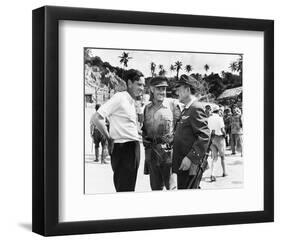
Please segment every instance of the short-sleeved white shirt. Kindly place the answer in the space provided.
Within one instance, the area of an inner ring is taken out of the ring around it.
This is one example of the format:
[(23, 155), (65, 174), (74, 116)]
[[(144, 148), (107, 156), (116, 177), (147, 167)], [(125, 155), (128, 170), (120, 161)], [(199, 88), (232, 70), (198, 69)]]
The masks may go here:
[(123, 92), (119, 92), (115, 94), (105, 103), (99, 108), (97, 112), (104, 118), (108, 118), (110, 124), (110, 128), (109, 132), (112, 139), (113, 138), (115, 143), (122, 143), (130, 141), (138, 141), (140, 140), (138, 132), (137, 121), (137, 116), (136, 112), (135, 101), (126, 90)]
[(215, 130), (215, 135), (223, 135), (222, 131), (220, 130), (225, 127), (224, 123), (223, 118), (218, 115), (219, 114), (213, 113), (208, 119), (208, 126), (210, 130), (210, 131)]

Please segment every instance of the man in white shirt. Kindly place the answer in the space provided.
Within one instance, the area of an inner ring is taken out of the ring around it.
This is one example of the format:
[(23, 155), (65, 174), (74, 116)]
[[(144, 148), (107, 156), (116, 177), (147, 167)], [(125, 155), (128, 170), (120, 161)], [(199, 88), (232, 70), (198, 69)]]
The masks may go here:
[(211, 182), (216, 181), (216, 179), (214, 175), (214, 164), (218, 159), (218, 154), (221, 158), (221, 163), (223, 171), (223, 177), (227, 175), (226, 173), (225, 162), (224, 163), (225, 155), (225, 127), (223, 119), (219, 114), (219, 108), (214, 106), (213, 113), (209, 116), (208, 121), (208, 126), (213, 136), (211, 147), (212, 155), (211, 172), (211, 176), (210, 178)]
[[(140, 159), (140, 137), (138, 133), (137, 116), (135, 104), (135, 100), (141, 96), (144, 89), (145, 81), (142, 73), (132, 69), (126, 72), (125, 80), (127, 85), (127, 91), (116, 93), (105, 104), (104, 103), (94, 115), (92, 120), (97, 127), (106, 138), (108, 141), (108, 149), (111, 156), (111, 163), (114, 175), (113, 178), (115, 188), (117, 192), (126, 191), (134, 191)], [(110, 129), (108, 133), (105, 123), (105, 118), (109, 119)]]

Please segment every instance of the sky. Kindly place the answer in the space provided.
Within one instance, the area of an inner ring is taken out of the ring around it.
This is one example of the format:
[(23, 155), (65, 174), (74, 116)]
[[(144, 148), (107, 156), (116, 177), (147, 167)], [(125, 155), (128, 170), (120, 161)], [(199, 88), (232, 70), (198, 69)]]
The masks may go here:
[(219, 74), (223, 71), (227, 72), (226, 71), (230, 72), (229, 66), (231, 62), (235, 61), (239, 58), (238, 54), (207, 53), (181, 52), (155, 51), (147, 50), (137, 50), (115, 49), (104, 49), (90, 48), (90, 56), (98, 56), (105, 62), (109, 62), (113, 66), (124, 67), (120, 62), (120, 57), (124, 51), (129, 53), (129, 57), (133, 57), (129, 60), (127, 69), (137, 69), (143, 73), (145, 77), (151, 76), (150, 65), (151, 62), (153, 62), (157, 65), (156, 71), (158, 74), (159, 70), (158, 66), (162, 64), (167, 72), (166, 75), (167, 77), (176, 75), (176, 72), (171, 73), (170, 68), (171, 64), (173, 64), (177, 61), (181, 61), (183, 64), (182, 69), (179, 74), (180, 75), (186, 73), (185, 68), (186, 65), (191, 65), (193, 70), (188, 74), (196, 73), (205, 74), (206, 72), (203, 65), (208, 64), (209, 68), (208, 73), (214, 72)]

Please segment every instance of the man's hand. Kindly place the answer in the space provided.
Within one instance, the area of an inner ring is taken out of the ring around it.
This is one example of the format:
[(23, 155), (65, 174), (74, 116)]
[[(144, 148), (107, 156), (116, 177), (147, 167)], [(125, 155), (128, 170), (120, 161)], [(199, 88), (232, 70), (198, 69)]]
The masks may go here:
[(182, 161), (181, 166), (180, 165), (179, 170), (187, 171), (190, 167), (191, 165), (191, 160), (187, 157), (185, 156)]
[(113, 152), (114, 146), (114, 140), (111, 138), (109, 138), (108, 141), (108, 150), (110, 156)]
[(143, 136), (143, 141), (142, 139), (143, 143), (143, 146), (146, 148), (151, 147), (152, 142), (150, 141), (152, 140), (147, 140), (149, 139), (145, 136)]

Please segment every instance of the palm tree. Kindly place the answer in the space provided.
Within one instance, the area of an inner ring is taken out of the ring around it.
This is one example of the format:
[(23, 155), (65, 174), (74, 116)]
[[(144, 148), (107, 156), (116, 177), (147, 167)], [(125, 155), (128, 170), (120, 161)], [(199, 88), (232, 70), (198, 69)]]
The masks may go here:
[[(162, 75), (162, 71), (164, 70), (164, 66), (161, 64), (160, 63), (158, 67), (160, 71), (159, 70), (159, 75)], [(166, 71), (165, 70), (165, 72), (166, 72)]]
[(204, 68), (206, 72), (207, 73), (210, 68), (208, 64), (206, 64), (205, 63)]
[(236, 61), (232, 62), (231, 62), (229, 67), (232, 72), (236, 72), (238, 70), (238, 66)]
[(238, 64), (237, 70), (239, 73), (240, 77), (242, 77), (243, 69), (243, 57), (241, 54), (239, 58), (237, 61), (237, 66)]
[(120, 60), (120, 63), (124, 65), (124, 68), (128, 66), (128, 63), (129, 59), (132, 59), (132, 57), (129, 57), (129, 52), (124, 52), (123, 51), (122, 56), (119, 56)]
[(156, 75), (155, 74), (156, 64), (153, 62), (151, 62), (150, 65), (151, 75), (152, 77)]
[[(164, 69), (164, 66), (161, 64), (158, 65), (159, 71), (159, 73)], [(161, 74), (159, 74), (159, 75), (160, 75)]]
[(240, 57), (235, 61), (231, 62), (229, 67), (232, 72), (239, 72), (239, 76), (242, 77), (243, 69), (243, 58), (242, 60), (243, 56), (241, 54)]
[(187, 65), (186, 64), (185, 69), (189, 75), (189, 71), (190, 73), (193, 69), (191, 65)]
[(160, 77), (161, 76), (165, 76), (167, 72), (163, 67), (159, 72)]
[(179, 79), (178, 76), (179, 76), (179, 72), (182, 68), (182, 62), (178, 61), (175, 62), (175, 66), (177, 73), (177, 81)]
[(172, 63), (170, 67), (171, 68), (169, 68), (172, 74), (173, 71), (175, 71), (175, 67)]
[(123, 51), (122, 56), (119, 56), (120, 60), (120, 63), (123, 64), (124, 68), (122, 71), (122, 79), (124, 79), (124, 70), (127, 66), (128, 68), (128, 63), (129, 59), (132, 59), (132, 57), (129, 57), (129, 52), (124, 52)]

